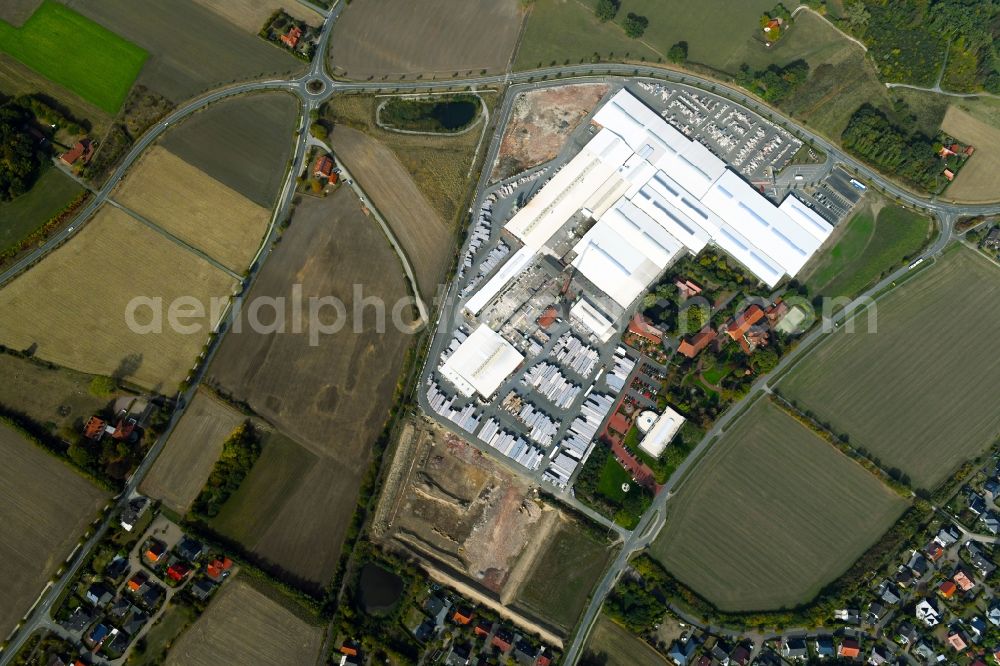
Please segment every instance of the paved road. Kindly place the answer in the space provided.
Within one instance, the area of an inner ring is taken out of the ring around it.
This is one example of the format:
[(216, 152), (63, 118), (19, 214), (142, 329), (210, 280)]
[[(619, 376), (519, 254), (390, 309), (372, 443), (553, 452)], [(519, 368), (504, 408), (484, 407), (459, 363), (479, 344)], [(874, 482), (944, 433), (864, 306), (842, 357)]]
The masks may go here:
[[(909, 191), (847, 155), (824, 138), (800, 126), (737, 89), (718, 82), (657, 67), (610, 64), (555, 67), (513, 74), (448, 80), (422, 80), (387, 83), (334, 81), (327, 72), (325, 61), (334, 22), (345, 5), (341, 2), (327, 14), (316, 53), (306, 75), (295, 79), (246, 82), (222, 88), (192, 100), (168, 115), (137, 141), (108, 180), (83, 207), (71, 225), (53, 235), (48, 241), (0, 274), (0, 285), (12, 280), (80, 230), (91, 219), (140, 155), (174, 124), (213, 103), (229, 97), (267, 90), (291, 92), (301, 98), (302, 110), (294, 157), (271, 221), (269, 232), (244, 283), (245, 290), (252, 284), (272, 248), (278, 223), (287, 215), (295, 187), (295, 176), (301, 171), (307, 150), (309, 115), (334, 94), (354, 91), (439, 90), (457, 87), (479, 87), (521, 83), (524, 90), (564, 84), (571, 80), (603, 80), (625, 76), (656, 79), (702, 88), (731, 99), (761, 114), (826, 152), (829, 157), (891, 196), (937, 216), (943, 229), (940, 238), (921, 256), (932, 261), (950, 240), (955, 220), (960, 216), (1000, 213), (1000, 204), (968, 205), (946, 203)], [(647, 546), (655, 537), (665, 520), (665, 507), (684, 474), (698, 462), (700, 456), (746, 402), (769, 390), (768, 379), (759, 379), (746, 398), (729, 409), (668, 482), (635, 531), (624, 533), (623, 549), (599, 585), (567, 652), (566, 663), (571, 664), (577, 659), (602, 602), (624, 570), (631, 554)], [(50, 624), (49, 615), (56, 600), (103, 535), (112, 520), (148, 472), (185, 409), (201, 379), (201, 370), (177, 401), (177, 406), (163, 435), (154, 444), (93, 536), (80, 547), (62, 577), (43, 595), (26, 624), (0, 656), (0, 666), (7, 664), (35, 629)], [(787, 368), (827, 334), (817, 330), (780, 362), (777, 371)], [(495, 131), (477, 193), (483, 191), (499, 146), (500, 133)], [(859, 300), (879, 292), (904, 274), (907, 269), (900, 269), (864, 294)], [(494, 129), (503, 129), (510, 117), (510, 103), (492, 119)], [(224, 324), (199, 369), (206, 368), (227, 329)], [(850, 311), (849, 307), (833, 318), (841, 322)], [(574, 501), (579, 509), (592, 513)]]

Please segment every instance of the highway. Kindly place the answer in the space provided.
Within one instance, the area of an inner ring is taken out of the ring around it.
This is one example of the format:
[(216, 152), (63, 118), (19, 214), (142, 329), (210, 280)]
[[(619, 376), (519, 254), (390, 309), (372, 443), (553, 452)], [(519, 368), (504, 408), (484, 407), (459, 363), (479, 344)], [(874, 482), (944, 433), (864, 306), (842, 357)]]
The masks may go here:
[[(953, 237), (954, 224), (959, 217), (1000, 213), (1000, 204), (969, 205), (948, 203), (912, 192), (846, 154), (824, 138), (799, 125), (740, 90), (713, 80), (660, 67), (611, 64), (562, 66), (502, 75), (455, 79), (401, 81), (389, 83), (338, 81), (327, 74), (326, 59), (333, 25), (345, 5), (341, 2), (326, 14), (315, 55), (304, 76), (288, 79), (243, 82), (223, 87), (181, 105), (146, 132), (135, 143), (109, 178), (81, 209), (71, 223), (0, 274), (0, 286), (14, 279), (81, 230), (108, 198), (137, 159), (172, 126), (213, 103), (231, 97), (265, 91), (283, 91), (298, 96), (302, 106), (292, 162), (272, 215), (270, 227), (243, 283), (244, 294), (251, 287), (273, 247), (279, 224), (288, 214), (308, 146), (310, 115), (334, 94), (354, 92), (425, 91), (519, 85), (507, 92), (502, 109), (490, 119), (494, 133), (476, 192), (477, 203), (488, 185), (489, 171), (498, 154), (501, 134), (509, 119), (514, 92), (582, 81), (618, 80), (622, 77), (642, 77), (702, 88), (750, 108), (828, 154), (828, 162), (837, 163), (891, 197), (936, 216), (940, 227), (940, 237), (920, 256), (929, 263), (935, 259)], [(575, 663), (607, 594), (624, 571), (631, 556), (651, 543), (664, 524), (668, 501), (711, 444), (750, 401), (769, 393), (771, 378), (782, 373), (823, 340), (831, 329), (907, 273), (903, 267), (884, 279), (831, 319), (832, 325), (815, 330), (781, 360), (773, 375), (758, 380), (746, 397), (728, 409), (671, 478), (633, 532), (616, 529), (623, 539), (622, 549), (596, 589), (565, 655), (566, 664)], [(76, 552), (60, 578), (44, 593), (21, 629), (11, 637), (8, 647), (0, 655), (0, 666), (8, 664), (34, 630), (51, 625), (50, 613), (54, 604), (148, 472), (186, 408), (227, 330), (225, 313), (217, 336), (200, 362), (187, 390), (179, 395), (171, 419), (91, 537)], [(438, 317), (439, 322), (454, 302), (455, 285), (451, 285)], [(566, 493), (561, 497), (589, 515), (595, 514)]]

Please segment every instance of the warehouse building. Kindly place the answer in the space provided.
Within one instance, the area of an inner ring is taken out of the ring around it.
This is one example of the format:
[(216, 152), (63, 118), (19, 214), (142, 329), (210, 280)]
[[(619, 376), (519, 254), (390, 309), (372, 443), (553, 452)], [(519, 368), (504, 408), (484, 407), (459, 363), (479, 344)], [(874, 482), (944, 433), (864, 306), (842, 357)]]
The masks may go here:
[(489, 398), (494, 395), (504, 380), (512, 374), (524, 360), (523, 355), (497, 333), (482, 323), (464, 340), (441, 367), (441, 373), (444, 378), (456, 387), (460, 394), (468, 398), (476, 394), (484, 398)]

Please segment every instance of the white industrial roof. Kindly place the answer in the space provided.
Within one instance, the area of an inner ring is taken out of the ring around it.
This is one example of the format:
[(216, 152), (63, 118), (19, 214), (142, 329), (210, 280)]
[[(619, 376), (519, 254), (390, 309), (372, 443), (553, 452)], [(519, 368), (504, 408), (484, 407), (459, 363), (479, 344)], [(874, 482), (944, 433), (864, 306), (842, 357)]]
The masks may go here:
[(451, 355), (440, 369), (443, 377), (455, 386), (462, 395), (469, 397), (476, 393), (485, 398), (492, 396), (507, 377), (511, 375), (524, 360), (523, 355), (497, 333), (483, 323), (467, 337)]
[(719, 179), (726, 170), (726, 164), (702, 144), (689, 140), (687, 147), (677, 154), (667, 159), (660, 160), (656, 165), (659, 169), (668, 173), (679, 185), (699, 199), (703, 197), (715, 181)]
[(832, 226), (814, 210), (793, 195), (788, 195), (779, 207), (781, 211), (821, 242), (825, 241), (833, 231)]
[(614, 333), (613, 323), (609, 318), (586, 299), (580, 298), (573, 306), (570, 310), (570, 316), (574, 318), (586, 327), (602, 342), (606, 342), (611, 339)]
[(659, 457), (682, 426), (685, 419), (678, 413), (669, 407), (666, 407), (663, 412), (657, 419), (653, 426), (640, 442), (638, 447), (654, 457)]
[(508, 259), (486, 283), (469, 298), (464, 308), (474, 315), (478, 314), (509, 282), (531, 263), (537, 254), (537, 250), (524, 246), (512, 255)]

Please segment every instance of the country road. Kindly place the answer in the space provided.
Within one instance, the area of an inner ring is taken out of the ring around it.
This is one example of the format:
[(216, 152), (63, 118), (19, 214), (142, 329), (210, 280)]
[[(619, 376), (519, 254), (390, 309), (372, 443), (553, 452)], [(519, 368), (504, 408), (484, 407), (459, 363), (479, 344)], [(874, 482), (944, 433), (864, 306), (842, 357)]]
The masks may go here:
[[(954, 237), (954, 224), (959, 217), (1000, 213), (1000, 204), (965, 205), (948, 203), (914, 193), (844, 153), (829, 141), (740, 90), (714, 80), (661, 67), (617, 64), (575, 65), (472, 78), (404, 81), (385, 83), (343, 81), (332, 79), (327, 70), (326, 61), (333, 25), (345, 5), (342, 1), (326, 13), (315, 54), (306, 74), (298, 78), (245, 82), (223, 87), (185, 103), (148, 130), (135, 143), (109, 178), (81, 209), (70, 224), (0, 274), (0, 286), (12, 280), (67, 241), (92, 219), (139, 157), (176, 123), (220, 100), (261, 91), (282, 91), (296, 95), (302, 105), (292, 162), (271, 217), (269, 230), (243, 283), (244, 292), (252, 286), (274, 245), (280, 222), (288, 215), (297, 179), (308, 151), (310, 115), (334, 95), (353, 92), (427, 91), (517, 85), (518, 92), (574, 82), (642, 77), (706, 89), (743, 105), (782, 126), (827, 153), (830, 160), (871, 183), (874, 188), (937, 217), (940, 229), (939, 238), (920, 256), (931, 263)], [(628, 558), (651, 543), (665, 523), (667, 505), (688, 472), (696, 467), (705, 452), (748, 403), (770, 392), (770, 382), (821, 343), (836, 326), (893, 285), (909, 268), (901, 268), (875, 285), (830, 319), (829, 325), (819, 328), (805, 337), (795, 349), (783, 357), (772, 375), (758, 379), (745, 398), (731, 406), (670, 478), (636, 528), (630, 532), (614, 527), (623, 541), (621, 551), (600, 582), (565, 653), (565, 664), (576, 663), (606, 596), (628, 566)], [(130, 479), (94, 534), (76, 551), (61, 577), (44, 592), (27, 620), (0, 655), (0, 666), (8, 665), (30, 635), (39, 628), (50, 626), (53, 606), (150, 469), (193, 396), (228, 329), (223, 323), (185, 391), (177, 397), (176, 407), (167, 426)], [(483, 121), (492, 127), (493, 134), (476, 192), (477, 200), (488, 186), (489, 174), (498, 153), (502, 131), (509, 119), (514, 95), (508, 90), (501, 109)], [(592, 512), (566, 493), (561, 498), (592, 516)], [(439, 320), (456, 291), (453, 284), (439, 312)], [(404, 268), (409, 262), (396, 243)], [(425, 318), (435, 316), (424, 307), (421, 313)], [(356, 191), (366, 201), (361, 186)]]

